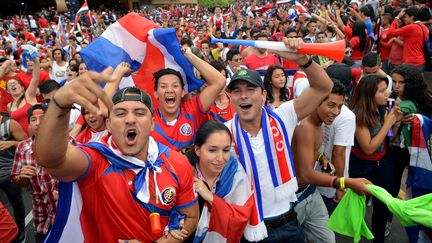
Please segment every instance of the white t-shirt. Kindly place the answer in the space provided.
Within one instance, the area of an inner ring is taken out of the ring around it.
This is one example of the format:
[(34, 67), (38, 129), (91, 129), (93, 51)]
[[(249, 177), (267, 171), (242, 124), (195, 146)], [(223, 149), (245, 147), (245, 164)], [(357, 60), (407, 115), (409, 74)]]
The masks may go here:
[[(295, 194), (289, 196), (288, 200), (280, 201), (276, 201), (276, 194), (271, 177), (269, 166), (267, 160), (262, 129), (260, 129), (257, 136), (253, 137), (248, 134), (248, 135), (255, 158), (257, 164), (258, 174), (260, 182), (264, 218), (278, 216), (290, 210), (290, 202), (294, 202), (298, 199)], [(290, 142), (291, 142), (294, 131), (298, 121), (297, 115), (294, 108), (293, 101), (289, 101), (284, 103), (273, 111), (282, 119), (286, 127)], [(232, 131), (233, 119), (224, 124)], [(231, 153), (237, 157), (233, 144), (231, 148)]]
[(38, 27), (35, 19), (30, 19), (29, 23), (30, 21), (30, 27), (33, 28), (37, 28)]
[(65, 79), (66, 79), (66, 73), (68, 65), (67, 61), (64, 66), (59, 66), (54, 60), (52, 67), (50, 75), (51, 79), (52, 79), (58, 82), (59, 83)]
[[(354, 113), (347, 107), (343, 104), (340, 114), (335, 118), (334, 122), (330, 125), (323, 125), (323, 143), (320, 149), (320, 152), (324, 153), (331, 162), (331, 158), (334, 145), (341, 146), (346, 146), (345, 159), (344, 176), (348, 177), (349, 160), (350, 156), (351, 148), (354, 144), (354, 140), (356, 125), (356, 118)], [(327, 187), (317, 187), (319, 192), (326, 197), (331, 198), (335, 195), (335, 189)], [(320, 165), (316, 167), (317, 170), (321, 171)]]

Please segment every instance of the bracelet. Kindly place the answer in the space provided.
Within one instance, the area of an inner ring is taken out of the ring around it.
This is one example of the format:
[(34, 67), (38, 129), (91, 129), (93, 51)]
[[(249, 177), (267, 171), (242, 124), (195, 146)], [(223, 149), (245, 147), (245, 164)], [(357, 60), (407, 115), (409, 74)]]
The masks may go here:
[(330, 182), (330, 187), (333, 188), (334, 188), (334, 183), (337, 178), (337, 176), (333, 176)]
[(324, 159), (325, 154), (323, 153), (321, 153), (317, 156), (316, 161), (322, 162), (323, 157)]
[(64, 107), (59, 104), (54, 97), (56, 96), (53, 96), (51, 100), (52, 100), (55, 105), (60, 109), (63, 111), (56, 117), (58, 118), (62, 118), (60, 117), (64, 116), (70, 112), (70, 110), (75, 109), (77, 108), (73, 105), (72, 105), (69, 107)]
[(345, 188), (345, 177), (341, 177), (340, 180), (340, 187), (338, 188), (343, 189)]
[(305, 69), (309, 67), (312, 63), (313, 61), (311, 57), (309, 57), (308, 61), (304, 64), (303, 65), (299, 65), (300, 68), (304, 70)]
[(59, 109), (64, 110), (70, 110), (74, 108), (74, 107), (73, 105), (69, 107), (65, 107), (61, 106), (56, 100), (54, 95), (52, 98), (52, 100)]

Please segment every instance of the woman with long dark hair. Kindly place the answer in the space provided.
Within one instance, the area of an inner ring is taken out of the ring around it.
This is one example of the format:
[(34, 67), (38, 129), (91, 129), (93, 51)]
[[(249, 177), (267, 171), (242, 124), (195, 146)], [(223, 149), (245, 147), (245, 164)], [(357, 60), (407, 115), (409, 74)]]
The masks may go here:
[(353, 28), (352, 37), (349, 42), (353, 51), (351, 57), (354, 61), (356, 63), (352, 66), (356, 68), (360, 67), (361, 61), (364, 54), (367, 50), (369, 47), (369, 37), (367, 36), (366, 27), (365, 23), (361, 20), (357, 20), (354, 24)]
[(278, 65), (273, 65), (268, 68), (266, 73), (264, 77), (264, 87), (267, 93), (266, 105), (272, 109), (274, 109), (278, 107), (285, 102), (289, 100), (290, 96), (289, 90), (286, 87), (287, 81), (287, 77), (284, 68)]
[[(199, 194), (200, 218), (196, 231), (188, 240), (187, 242), (215, 241), (215, 234), (223, 235), (227, 242), (239, 242), (244, 232), (245, 238), (252, 241), (251, 236), (257, 227), (252, 228), (247, 225), (252, 212), (253, 202), (253, 195), (250, 188), (249, 180), (241, 164), (233, 157), (231, 157), (230, 152), (232, 140), (230, 131), (223, 123), (213, 120), (208, 120), (197, 130), (194, 148), (187, 153), (188, 158), (195, 170), (195, 190)], [(190, 236), (190, 234), (185, 234), (180, 230), (169, 231), (174, 236), (179, 239), (184, 240), (182, 237)], [(224, 225), (224, 227), (214, 227), (214, 225)], [(218, 232), (223, 228), (225, 232)]]
[[(370, 75), (362, 78), (354, 90), (354, 93), (352, 97), (350, 107), (356, 116), (356, 128), (354, 145), (350, 156), (349, 171), (349, 176), (355, 178), (366, 178), (376, 185), (383, 187), (388, 191), (393, 191), (393, 174), (394, 166), (388, 148), (387, 135), (390, 129), (397, 126), (394, 125), (401, 120), (402, 115), (397, 104), (395, 104), (390, 112), (386, 113), (386, 108), (389, 95), (387, 91), (388, 79), (374, 75)], [(373, 200), (372, 231), (375, 237), (374, 242), (383, 242), (385, 229), (387, 220), (392, 216), (386, 206), (380, 200)]]
[(37, 103), (36, 95), (39, 81), (40, 63), (37, 57), (33, 62), (32, 78), (27, 89), (26, 89), (21, 81), (13, 78), (8, 80), (6, 83), (6, 87), (7, 91), (11, 96), (13, 100), (7, 105), (8, 112), (11, 118), (18, 122), (26, 133), (28, 134), (28, 115), (27, 110), (33, 105)]

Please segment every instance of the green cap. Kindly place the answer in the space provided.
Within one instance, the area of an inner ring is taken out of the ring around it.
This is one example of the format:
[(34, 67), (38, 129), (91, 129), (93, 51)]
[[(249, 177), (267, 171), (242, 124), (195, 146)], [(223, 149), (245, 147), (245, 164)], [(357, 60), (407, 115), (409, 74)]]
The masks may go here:
[(246, 81), (247, 82), (257, 87), (262, 87), (260, 88), (264, 89), (264, 85), (262, 80), (261, 77), (257, 71), (248, 69), (242, 69), (235, 73), (232, 77), (229, 84), (228, 85), (228, 89), (232, 89), (233, 84), (237, 81), (240, 80)]

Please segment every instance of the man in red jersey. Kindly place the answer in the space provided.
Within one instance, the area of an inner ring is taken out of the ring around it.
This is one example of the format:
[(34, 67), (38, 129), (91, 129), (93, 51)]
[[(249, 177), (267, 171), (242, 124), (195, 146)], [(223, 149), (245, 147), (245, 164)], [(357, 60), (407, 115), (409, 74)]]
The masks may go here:
[[(53, 97), (39, 132), (36, 147), (37, 159), (50, 173), (61, 181), (76, 182), (73, 190), (79, 190), (82, 203), (79, 208), (79, 227), (75, 236), (86, 242), (113, 242), (135, 240), (143, 242), (179, 242), (172, 237), (173, 228), (185, 232), (193, 232), (198, 222), (198, 207), (196, 195), (193, 189), (193, 172), (186, 158), (180, 154), (155, 141), (150, 135), (155, 124), (151, 99), (146, 93), (135, 87), (124, 88), (116, 92), (111, 101), (103, 90), (99, 87), (98, 83), (111, 79), (111, 71), (107, 69), (104, 73), (88, 72), (78, 77), (74, 81), (58, 90)], [(75, 102), (91, 113), (99, 113), (98, 99), (110, 110), (106, 123), (109, 134), (99, 142), (91, 143), (79, 148), (68, 145), (68, 122), (70, 109)], [(58, 226), (56, 220), (52, 232), (48, 240), (57, 241), (66, 235), (66, 230), (71, 230), (71, 225)], [(175, 215), (185, 217), (181, 227), (168, 224), (169, 218)], [(60, 185), (60, 201), (63, 202), (63, 192)], [(68, 221), (71, 217), (64, 217), (58, 221)], [(169, 231), (164, 236), (163, 231), (167, 225)]]

